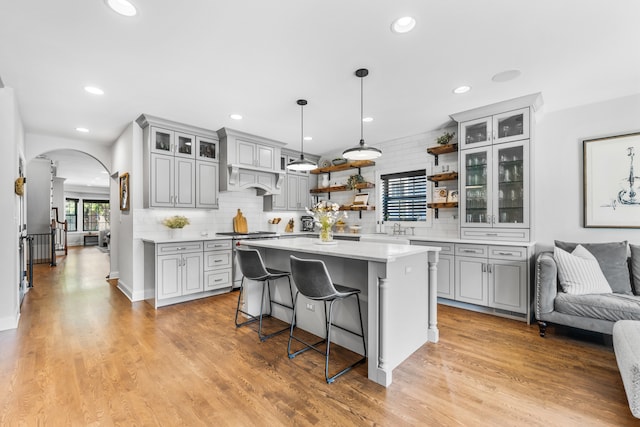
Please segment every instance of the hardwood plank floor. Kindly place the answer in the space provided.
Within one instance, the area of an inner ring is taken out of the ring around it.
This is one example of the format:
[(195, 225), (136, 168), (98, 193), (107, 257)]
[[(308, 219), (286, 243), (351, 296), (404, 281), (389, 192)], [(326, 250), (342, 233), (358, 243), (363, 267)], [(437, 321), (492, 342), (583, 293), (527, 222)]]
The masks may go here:
[[(233, 321), (237, 292), (155, 310), (144, 302), (131, 303), (114, 285), (103, 278), (108, 271), (108, 256), (93, 247), (71, 249), (55, 268), (36, 266), (36, 285), (25, 298), (18, 330), (0, 332), (0, 426), (26, 425), (77, 426), (97, 425), (201, 425), (230, 426), (320, 425), (535, 426), (622, 426), (639, 424), (630, 412), (611, 345), (590, 336), (573, 336), (566, 331), (549, 328), (546, 339), (539, 338), (536, 326), (439, 305), (440, 343), (425, 345), (394, 371), (394, 383), (387, 389), (366, 380), (366, 366), (361, 366), (329, 385), (324, 382), (322, 356), (309, 352), (290, 361), (286, 355), (287, 335), (281, 335), (261, 343), (251, 327), (235, 328)], [(339, 354), (346, 359), (354, 356), (343, 350)]]

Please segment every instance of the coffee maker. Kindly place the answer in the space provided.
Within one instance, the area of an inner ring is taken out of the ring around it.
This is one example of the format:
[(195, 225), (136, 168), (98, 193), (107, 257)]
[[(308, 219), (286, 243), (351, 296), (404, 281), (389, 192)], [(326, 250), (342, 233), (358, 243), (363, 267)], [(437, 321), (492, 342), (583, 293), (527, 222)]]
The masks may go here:
[(314, 229), (314, 218), (311, 216), (301, 216), (301, 225), (302, 223), (301, 229), (303, 232), (306, 231), (313, 231)]

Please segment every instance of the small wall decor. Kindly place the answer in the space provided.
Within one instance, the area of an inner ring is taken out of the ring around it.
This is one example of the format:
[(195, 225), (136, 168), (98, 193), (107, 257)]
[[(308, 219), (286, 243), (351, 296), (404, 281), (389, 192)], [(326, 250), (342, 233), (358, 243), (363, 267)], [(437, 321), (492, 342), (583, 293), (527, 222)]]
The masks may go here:
[(24, 184), (26, 180), (24, 177), (20, 177), (15, 180), (15, 193), (20, 196), (24, 196)]
[(129, 173), (125, 173), (119, 176), (119, 182), (120, 206), (120, 211), (128, 211), (130, 208), (130, 186)]
[(640, 132), (587, 140), (583, 140), (583, 163), (584, 227), (617, 228), (640, 228), (640, 160), (635, 158), (640, 156)]

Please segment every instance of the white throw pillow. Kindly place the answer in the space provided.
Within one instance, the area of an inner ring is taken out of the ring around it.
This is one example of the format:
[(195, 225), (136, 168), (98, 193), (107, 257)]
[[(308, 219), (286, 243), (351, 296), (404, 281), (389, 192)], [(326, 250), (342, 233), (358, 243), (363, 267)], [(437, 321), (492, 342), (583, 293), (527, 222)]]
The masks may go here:
[(558, 274), (561, 286), (564, 292), (575, 295), (612, 293), (612, 290), (600, 267), (596, 258), (586, 249), (582, 246), (578, 245), (571, 254), (566, 251), (557, 247), (554, 248), (554, 255), (558, 268)]

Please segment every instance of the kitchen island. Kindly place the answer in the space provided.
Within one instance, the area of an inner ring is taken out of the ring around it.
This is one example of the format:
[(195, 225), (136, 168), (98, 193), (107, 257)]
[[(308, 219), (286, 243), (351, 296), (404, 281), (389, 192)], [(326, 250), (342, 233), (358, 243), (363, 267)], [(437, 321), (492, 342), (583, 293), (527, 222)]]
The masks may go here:
[[(244, 240), (240, 242), (244, 246), (258, 249), (268, 267), (290, 271), (290, 255), (310, 259), (319, 259), (324, 261), (334, 283), (360, 289), (368, 357), (368, 378), (386, 387), (392, 383), (392, 370), (425, 343), (438, 341), (436, 289), (439, 247), (399, 245), (393, 244), (340, 241), (330, 245), (319, 244), (318, 239), (307, 238), (280, 240)], [(300, 296), (297, 320), (297, 326), (319, 336), (324, 336), (322, 305)], [(336, 309), (335, 322), (357, 330), (357, 309), (354, 301), (343, 301), (342, 306)], [(361, 354), (361, 342), (336, 328), (331, 341)], [(258, 286), (249, 286), (244, 308), (255, 315), (259, 312), (260, 291)], [(288, 322), (292, 319), (290, 311), (274, 310), (274, 316)]]

